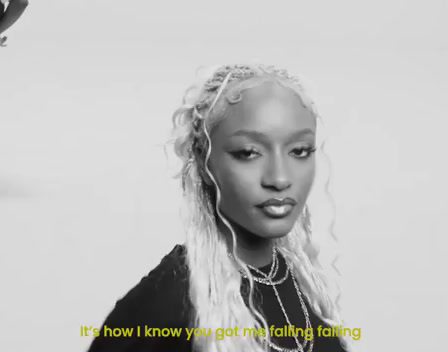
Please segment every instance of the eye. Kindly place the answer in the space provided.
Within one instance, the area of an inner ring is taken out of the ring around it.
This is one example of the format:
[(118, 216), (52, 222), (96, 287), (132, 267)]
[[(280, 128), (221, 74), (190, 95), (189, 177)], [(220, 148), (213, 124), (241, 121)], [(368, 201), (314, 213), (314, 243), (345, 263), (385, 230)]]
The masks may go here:
[[(241, 160), (249, 160), (253, 159), (252, 155), (254, 155), (258, 154), (254, 148), (249, 148), (251, 149), (244, 149), (231, 153), (233, 155), (238, 159)], [(295, 148), (293, 151), (299, 152), (295, 154), (303, 155), (301, 156), (295, 156), (299, 159), (306, 159), (310, 157), (312, 153), (313, 153), (318, 149), (314, 147), (305, 147), (307, 148), (301, 147), (303, 148)], [(305, 155), (302, 154), (305, 153)]]
[(244, 149), (231, 153), (233, 155), (238, 159), (243, 160), (249, 160), (254, 158), (250, 158), (251, 155), (256, 154), (257, 154), (254, 148), (250, 148), (248, 149)]
[(305, 156), (297, 157), (300, 159), (305, 159), (310, 157), (312, 153), (313, 153), (318, 149), (314, 147), (307, 147), (305, 148), (295, 148), (294, 151), (299, 151), (299, 154), (301, 154), (305, 152), (306, 154)]

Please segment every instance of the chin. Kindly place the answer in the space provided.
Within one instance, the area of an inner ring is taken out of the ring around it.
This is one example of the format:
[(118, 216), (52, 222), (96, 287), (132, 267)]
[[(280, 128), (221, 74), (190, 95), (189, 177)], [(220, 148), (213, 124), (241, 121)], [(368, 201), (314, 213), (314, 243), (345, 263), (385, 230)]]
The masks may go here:
[(273, 239), (285, 237), (287, 235), (292, 231), (293, 227), (292, 225), (286, 224), (281, 224), (275, 225), (268, 226), (265, 227), (258, 232), (259, 233), (261, 234), (261, 237)]
[(262, 237), (273, 240), (285, 237), (286, 236), (290, 233), (289, 232), (287, 233), (273, 233)]

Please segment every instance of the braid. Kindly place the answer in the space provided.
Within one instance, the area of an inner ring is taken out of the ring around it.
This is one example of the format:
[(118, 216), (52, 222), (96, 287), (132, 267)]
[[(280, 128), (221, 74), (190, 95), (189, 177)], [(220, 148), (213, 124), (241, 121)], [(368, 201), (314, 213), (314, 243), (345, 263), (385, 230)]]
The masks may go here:
[[(230, 82), (239, 82), (246, 81), (255, 77), (270, 77), (279, 78), (287, 82), (303, 91), (303, 88), (298, 77), (290, 75), (286, 69), (278, 68), (273, 65), (265, 65), (259, 64), (253, 65), (237, 64), (219, 66), (203, 84), (199, 97), (193, 102), (189, 104), (184, 100), (184, 107), (188, 108), (191, 126), (190, 133), (190, 141), (188, 149), (188, 161), (186, 166), (190, 167), (194, 160), (195, 155), (200, 156), (208, 147), (208, 142), (204, 132), (206, 123), (209, 131), (213, 122), (208, 117), (208, 116), (219, 98), (219, 96)], [(235, 96), (226, 96), (227, 102), (233, 104), (239, 102), (242, 98), (241, 89), (238, 89), (234, 92)], [(314, 106), (309, 107), (314, 111)], [(214, 115), (213, 119), (217, 119)]]
[(231, 73), (230, 81), (247, 79), (253, 77), (258, 73), (255, 67), (253, 67), (246, 65), (237, 64), (233, 65), (227, 65), (219, 67), (214, 73), (212, 77), (205, 83), (205, 89), (210, 92), (215, 90), (220, 87), (224, 80), (227, 75)]
[[(244, 81), (254, 77), (271, 76), (285, 80), (289, 82), (303, 90), (300, 80), (297, 77), (290, 75), (286, 69), (278, 68), (272, 65), (268, 66), (262, 65), (251, 65), (236, 64), (232, 65), (224, 65), (217, 68), (209, 79), (207, 79), (203, 86), (202, 98), (193, 105), (193, 124), (199, 124), (194, 120), (199, 119), (204, 119), (204, 114), (199, 113), (207, 108), (212, 108), (213, 102), (218, 94), (218, 90), (222, 87), (225, 80), (227, 79), (226, 84), (235, 81)], [(240, 99), (232, 101), (233, 100), (228, 99), (230, 103), (236, 103)]]
[[(264, 318), (259, 320), (259, 313), (252, 304), (253, 289), (249, 290), (250, 303), (249, 307), (243, 302), (240, 290), (241, 277), (228, 260), (226, 244), (221, 239), (216, 228), (214, 212), (218, 207), (215, 201), (207, 200), (210, 196), (220, 202), (220, 191), (214, 179), (215, 187), (207, 188), (201, 179), (198, 161), (202, 161), (207, 172), (207, 162), (211, 152), (209, 133), (222, 117), (229, 104), (234, 104), (242, 100), (242, 92), (258, 85), (261, 81), (273, 79), (280, 84), (293, 90), (318, 121), (320, 117), (313, 101), (307, 95), (298, 77), (292, 76), (284, 69), (259, 64), (249, 65), (236, 64), (221, 66), (188, 90), (181, 108), (175, 111), (173, 117), (174, 129), (176, 133), (175, 146), (176, 153), (184, 162), (180, 173), (186, 202), (187, 245), (188, 261), (191, 271), (189, 279), (190, 285), (190, 296), (196, 309), (195, 325), (213, 326), (217, 322), (223, 326), (234, 320), (243, 326), (266, 327), (267, 323)], [(278, 241), (281, 250), (292, 264), (294, 275), (302, 282), (304, 294), (315, 313), (327, 322), (335, 322), (339, 320), (338, 312), (340, 308), (338, 302), (334, 302), (327, 293), (327, 282), (321, 273), (319, 259), (319, 250), (312, 240), (312, 227), (310, 210), (306, 206), (292, 233)], [(204, 342), (204, 349), (210, 351), (239, 350), (239, 339), (216, 341), (210, 339)], [(215, 279), (217, 272), (224, 273), (228, 280), (225, 285)], [(250, 350), (261, 351), (260, 346), (253, 339), (249, 339)], [(210, 304), (215, 300), (227, 303), (222, 305)], [(225, 99), (220, 99), (221, 93)], [(213, 110), (216, 103), (217, 108)]]

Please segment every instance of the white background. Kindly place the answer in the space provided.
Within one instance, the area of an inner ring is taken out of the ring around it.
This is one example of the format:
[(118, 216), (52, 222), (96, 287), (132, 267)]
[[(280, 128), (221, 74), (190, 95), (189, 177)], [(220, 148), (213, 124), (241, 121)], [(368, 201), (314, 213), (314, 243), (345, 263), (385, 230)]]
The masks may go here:
[(0, 351), (85, 351), (92, 338), (80, 336), (80, 325), (99, 327), (115, 302), (151, 270), (174, 245), (184, 241), (178, 214), (180, 187), (172, 178), (174, 161), (166, 159), (163, 148), (171, 126), (171, 117), (200, 64), (244, 63), (254, 59), (284, 67), (309, 79), (315, 87), (315, 97), (331, 137), (327, 146), (334, 166), (333, 189), (338, 209), (336, 231), (340, 240), (344, 317), (351, 327), (361, 327), (362, 339), (354, 344), (358, 351), (441, 351), (446, 327), (448, 287), (446, 283), (447, 251), (446, 227), (447, 209), (447, 180), (448, 42), (447, 2), (442, 0), (414, 1), (219, 1), (186, 1), (168, 2), (95, 0), (85, 1), (33, 0), (19, 22), (8, 33), (8, 48), (0, 48), (0, 307)]

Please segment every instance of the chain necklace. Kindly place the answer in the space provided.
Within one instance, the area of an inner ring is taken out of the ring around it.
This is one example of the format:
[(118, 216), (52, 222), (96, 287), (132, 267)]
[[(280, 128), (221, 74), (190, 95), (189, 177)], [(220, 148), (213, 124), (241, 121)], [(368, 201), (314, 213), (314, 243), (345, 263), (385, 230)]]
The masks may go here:
[[(279, 264), (277, 256), (275, 250), (273, 252), (273, 258), (271, 266), (270, 272), (267, 276), (265, 273), (261, 272), (256, 268), (249, 265), (247, 266), (250, 268), (262, 274), (265, 277), (259, 277), (253, 276), (254, 281), (255, 281), (262, 284), (271, 286), (274, 285), (278, 285), (282, 283), (287, 279), (289, 275), (289, 271), (287, 270), (285, 271), (285, 275), (281, 278), (276, 281), (273, 280), (274, 278), (277, 274), (279, 266)], [(247, 279), (248, 278), (246, 274), (247, 273), (240, 271), (242, 272), (240, 272), (243, 277)], [(228, 256), (232, 257), (231, 255)]]
[[(278, 302), (281, 308), (283, 314), (290, 327), (292, 325), (287, 314), (278, 292), (276, 286), (282, 283), (286, 280), (290, 272), (294, 285), (295, 289), (305, 316), (307, 329), (312, 329), (307, 308), (301, 294), (289, 263), (285, 260), (287, 267), (284, 277), (274, 283), (274, 278), (277, 273), (279, 266), (279, 262), (277, 256), (277, 251), (276, 247), (273, 247), (273, 258), (269, 275), (250, 265), (247, 266), (253, 270), (262, 275), (263, 278), (257, 277), (253, 277), (255, 281), (270, 286), (272, 286)], [(293, 335), (297, 348), (292, 349), (278, 346), (273, 343), (268, 341), (269, 346), (275, 350), (281, 352), (303, 352), (309, 342), (309, 347), (307, 352), (312, 352), (314, 341), (305, 339), (303, 345), (299, 341), (297, 336)], [(241, 275), (246, 278), (248, 277), (245, 273), (240, 271)], [(233, 257), (229, 252), (229, 258)]]

